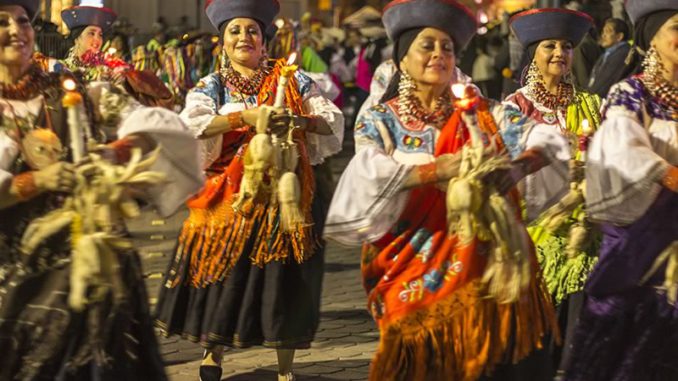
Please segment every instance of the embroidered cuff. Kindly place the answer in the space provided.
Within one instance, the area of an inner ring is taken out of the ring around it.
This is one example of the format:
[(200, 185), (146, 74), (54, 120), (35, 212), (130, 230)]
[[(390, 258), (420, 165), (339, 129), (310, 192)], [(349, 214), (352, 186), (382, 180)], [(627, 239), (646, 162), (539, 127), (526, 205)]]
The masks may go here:
[(670, 166), (663, 177), (661, 181), (664, 186), (674, 192), (678, 192), (678, 167), (674, 166)]
[(39, 191), (35, 183), (34, 173), (32, 171), (22, 173), (13, 177), (12, 183), (12, 187), (16, 189), (18, 198), (21, 201), (26, 201), (36, 196), (39, 192)]

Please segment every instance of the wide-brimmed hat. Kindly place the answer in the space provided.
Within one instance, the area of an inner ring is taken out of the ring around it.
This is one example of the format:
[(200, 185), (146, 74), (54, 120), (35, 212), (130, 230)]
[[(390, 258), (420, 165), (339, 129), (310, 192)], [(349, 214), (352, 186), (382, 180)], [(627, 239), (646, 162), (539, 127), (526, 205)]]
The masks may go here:
[(29, 18), (33, 19), (35, 16), (39, 8), (40, 0), (0, 0), (0, 6), (8, 6), (15, 5), (23, 7), (26, 11), (29, 17)]
[(678, 1), (674, 0), (625, 0), (625, 9), (634, 25), (640, 18), (659, 11), (668, 10), (678, 10)]
[(558, 39), (567, 40), (576, 45), (578, 45), (593, 25), (593, 19), (585, 13), (572, 10), (556, 8), (544, 8), (540, 9), (533, 9), (521, 12), (510, 18), (510, 25), (516, 36), (523, 46), (527, 47), (536, 42), (551, 39)]
[(117, 18), (117, 14), (112, 9), (104, 7), (84, 6), (74, 6), (63, 10), (61, 14), (62, 19), (69, 29), (72, 30), (79, 27), (96, 26), (100, 27), (104, 31), (108, 30), (113, 24)]
[(208, 0), (206, 6), (206, 13), (210, 21), (215, 28), (219, 29), (224, 22), (237, 18), (246, 18), (253, 19), (263, 24), (265, 28), (272, 24), (280, 9), (280, 5), (278, 0)]
[(439, 29), (449, 34), (459, 49), (463, 49), (469, 42), (477, 31), (478, 25), (473, 13), (465, 6), (453, 0), (395, 0), (384, 7), (383, 20), (388, 35), (391, 40), (396, 41), (401, 34), (409, 29), (430, 27)]

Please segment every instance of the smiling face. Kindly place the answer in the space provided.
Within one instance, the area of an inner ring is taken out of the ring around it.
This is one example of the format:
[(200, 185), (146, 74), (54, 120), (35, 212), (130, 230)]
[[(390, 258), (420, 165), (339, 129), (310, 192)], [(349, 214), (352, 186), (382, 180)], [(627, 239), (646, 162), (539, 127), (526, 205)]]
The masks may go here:
[(675, 14), (663, 24), (652, 39), (651, 44), (657, 51), (666, 70), (668, 70), (667, 76), (671, 77), (678, 67), (678, 14)]
[(103, 44), (103, 32), (101, 28), (97, 26), (90, 25), (85, 28), (82, 33), (75, 41), (75, 50), (76, 54), (80, 57), (89, 51), (98, 52)]
[(566, 40), (544, 40), (539, 43), (535, 52), (534, 60), (541, 74), (546, 77), (552, 77), (561, 78), (571, 70), (574, 47), (572, 43)]
[(448, 34), (440, 30), (433, 28), (426, 28), (419, 33), (410, 47), (400, 64), (401, 69), (409, 74), (415, 82), (431, 86), (448, 86), (453, 79), (456, 60), (454, 49), (454, 43)]
[(224, 30), (223, 43), (223, 47), (229, 59), (233, 62), (251, 69), (257, 68), (263, 55), (263, 50), (264, 38), (260, 26), (255, 20), (246, 18), (237, 18), (230, 21)]
[(34, 32), (29, 18), (24, 8), (19, 6), (0, 6), (0, 65), (9, 66), (16, 66), (23, 67), (28, 65), (33, 54), (34, 42)]

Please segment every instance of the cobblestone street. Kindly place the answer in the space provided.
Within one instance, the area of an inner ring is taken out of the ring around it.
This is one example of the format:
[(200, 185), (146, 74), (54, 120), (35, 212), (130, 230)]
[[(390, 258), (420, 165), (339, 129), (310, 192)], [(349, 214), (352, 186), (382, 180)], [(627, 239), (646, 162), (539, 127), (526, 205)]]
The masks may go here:
[[(366, 297), (361, 284), (359, 257), (359, 249), (342, 247), (331, 242), (326, 249), (322, 305), (320, 326), (310, 350), (298, 351), (295, 358), (295, 373), (299, 381), (322, 380), (366, 380), (369, 363), (378, 342), (378, 333), (375, 325), (365, 308)], [(158, 290), (181, 224), (187, 215), (187, 210), (182, 210), (170, 218), (162, 219), (147, 210), (140, 219), (133, 221), (129, 226), (141, 254), (151, 303), (155, 304)], [(232, 381), (277, 380), (277, 361), (275, 350), (260, 347), (241, 350), (228, 349), (225, 354), (223, 364), (224, 374), (222, 379)], [(202, 352), (200, 345), (175, 337), (159, 338), (161, 348), (167, 367), (167, 371), (172, 381), (196, 381)], [(338, 177), (349, 158), (340, 157), (335, 159), (332, 164), (334, 175)]]

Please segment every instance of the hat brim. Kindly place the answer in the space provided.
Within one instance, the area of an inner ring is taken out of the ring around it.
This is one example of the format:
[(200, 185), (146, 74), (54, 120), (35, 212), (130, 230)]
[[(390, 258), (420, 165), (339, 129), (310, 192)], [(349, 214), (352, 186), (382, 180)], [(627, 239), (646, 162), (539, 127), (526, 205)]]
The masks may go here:
[(624, 4), (626, 12), (628, 13), (629, 17), (634, 24), (636, 24), (640, 18), (659, 11), (666, 10), (674, 10), (678, 11), (678, 1), (674, 0), (626, 0)]
[(0, 0), (0, 6), (9, 6), (13, 5), (20, 6), (24, 8), (30, 19), (34, 19), (36, 15), (39, 8), (40, 0)]
[(112, 9), (103, 7), (83, 6), (78, 6), (64, 9), (61, 14), (63, 20), (70, 30), (80, 27), (93, 26), (97, 26), (106, 31), (110, 29), (117, 18), (117, 14)]
[(544, 8), (542, 9), (533, 9), (518, 13), (510, 19), (510, 25), (516, 36), (523, 46), (527, 47), (536, 42), (551, 39), (558, 39), (567, 40), (576, 45), (578, 45), (593, 25), (593, 19), (585, 13), (572, 10), (553, 8)]
[(280, 9), (280, 5), (278, 0), (214, 0), (207, 5), (206, 10), (207, 17), (215, 28), (219, 30), (222, 24), (227, 21), (236, 18), (246, 18), (253, 19), (261, 23), (267, 28), (272, 24)]
[(453, 0), (394, 0), (386, 6), (384, 10), (383, 21), (388, 35), (391, 40), (396, 41), (402, 33), (410, 29), (430, 27), (444, 31), (449, 35), (460, 50), (466, 47), (471, 39), (476, 33), (478, 26), (476, 19), (469, 9), (463, 5)]

